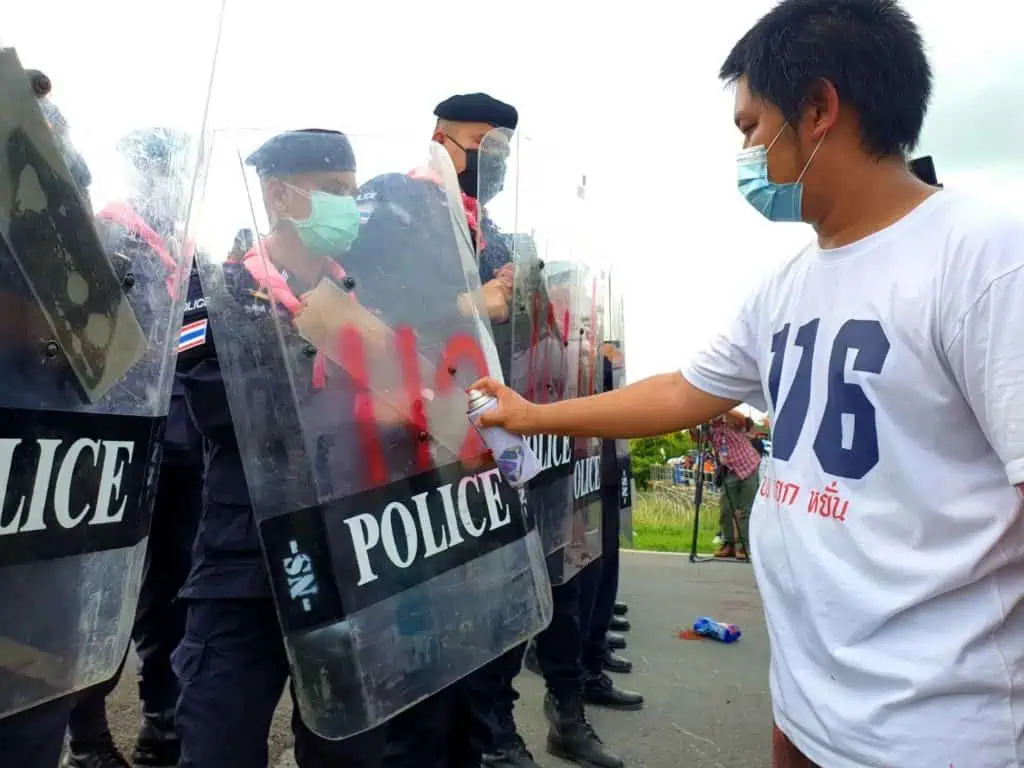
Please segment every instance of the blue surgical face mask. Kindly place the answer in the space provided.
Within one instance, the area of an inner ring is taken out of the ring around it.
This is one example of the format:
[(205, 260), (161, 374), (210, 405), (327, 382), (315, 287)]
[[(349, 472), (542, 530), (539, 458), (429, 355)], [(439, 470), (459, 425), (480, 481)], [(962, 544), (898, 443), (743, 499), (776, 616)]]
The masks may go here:
[(768, 219), (775, 222), (802, 222), (802, 197), (803, 187), (802, 180), (822, 143), (825, 137), (819, 141), (795, 183), (781, 184), (770, 181), (768, 173), (768, 153), (778, 140), (787, 126), (783, 125), (776, 137), (768, 146), (760, 145), (739, 151), (737, 158), (737, 182), (739, 191), (752, 206)]
[(309, 198), (311, 209), (310, 215), (304, 219), (289, 219), (303, 243), (310, 252), (322, 255), (336, 255), (347, 252), (359, 235), (360, 214), (353, 196), (332, 194), (322, 191), (309, 191), (292, 187)]

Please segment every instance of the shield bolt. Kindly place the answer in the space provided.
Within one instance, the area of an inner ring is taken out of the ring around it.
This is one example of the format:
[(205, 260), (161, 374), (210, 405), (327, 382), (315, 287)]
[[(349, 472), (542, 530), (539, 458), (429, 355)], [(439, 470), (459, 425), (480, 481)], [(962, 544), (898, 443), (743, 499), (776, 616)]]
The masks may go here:
[(31, 86), (35, 94), (39, 97), (44, 97), (48, 95), (52, 88), (52, 84), (50, 78), (40, 71), (36, 70), (30, 75)]

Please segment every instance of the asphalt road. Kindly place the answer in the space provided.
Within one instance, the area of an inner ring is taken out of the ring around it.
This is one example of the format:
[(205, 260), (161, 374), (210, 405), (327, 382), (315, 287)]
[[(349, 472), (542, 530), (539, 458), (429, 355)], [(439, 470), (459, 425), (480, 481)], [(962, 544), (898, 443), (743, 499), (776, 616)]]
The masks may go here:
[[(619, 597), (629, 603), (632, 628), (628, 635), (629, 647), (623, 653), (634, 662), (634, 673), (614, 677), (619, 685), (645, 694), (645, 710), (625, 713), (591, 709), (589, 715), (603, 741), (622, 756), (630, 768), (761, 768), (768, 764), (771, 722), (771, 709), (767, 683), (768, 645), (761, 607), (750, 566), (730, 563), (691, 564), (682, 555), (624, 552)], [(523, 696), (516, 713), (520, 729), (540, 764), (548, 768), (571, 765), (544, 754), (546, 729), (541, 706), (543, 690), (541, 679), (525, 671), (516, 682)], [(128, 673), (107, 704), (114, 737), (128, 752), (137, 727), (138, 707), (133, 674)], [(679, 639), (678, 632), (701, 614), (738, 624), (744, 632), (740, 641), (731, 645)], [(290, 747), (290, 703), (283, 701), (275, 717), (270, 741), (272, 762), (276, 768), (294, 768)]]

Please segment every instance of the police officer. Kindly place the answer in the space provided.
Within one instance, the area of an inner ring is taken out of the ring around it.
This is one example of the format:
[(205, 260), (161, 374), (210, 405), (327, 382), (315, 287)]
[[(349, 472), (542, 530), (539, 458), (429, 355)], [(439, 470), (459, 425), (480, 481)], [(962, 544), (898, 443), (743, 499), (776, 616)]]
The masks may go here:
[[(509, 235), (502, 233), (486, 212), (486, 206), (500, 189), (479, 189), (481, 143), (496, 127), (514, 131), (519, 123), (516, 108), (483, 93), (453, 95), (438, 104), (433, 113), (437, 119), (432, 139), (446, 148), (456, 170), (470, 222), (478, 226), (479, 278), (485, 295), (503, 371), (508, 377), (512, 342), (507, 338), (511, 295), (512, 244)], [(456, 692), (465, 720), (461, 737), (467, 748), (487, 765), (536, 765), (516, 729), (513, 717), (513, 708), (518, 695), (511, 683), (520, 670), (525, 646), (514, 649), (486, 665), (459, 683)]]
[[(499, 190), (495, 188), (478, 189), (481, 141), (495, 128), (516, 129), (519, 117), (515, 108), (483, 93), (455, 95), (440, 103), (434, 111), (438, 119), (432, 139), (446, 147), (458, 174), (460, 184), (468, 200), (467, 211), (479, 219), (484, 242), (479, 261), (480, 279), (485, 291), (490, 287), (494, 292), (495, 305), (490, 314), (505, 375), (509, 374), (511, 341), (502, 342), (508, 335), (508, 309), (497, 307), (498, 288), (512, 261), (512, 248), (509, 236), (501, 232), (486, 213), (486, 205)], [(552, 626), (538, 637), (548, 687), (558, 695), (549, 697), (546, 708), (553, 725), (548, 748), (560, 756), (602, 766), (619, 766), (621, 761), (605, 749), (585, 717), (581, 697), (585, 675), (580, 663), (582, 639), (579, 629), (580, 607), (579, 579), (574, 579), (553, 589), (554, 615)], [(524, 664), (525, 644), (506, 653), (460, 682), (457, 690), (467, 718), (466, 741), (483, 754), (481, 762), (494, 768), (534, 768), (537, 764), (518, 732), (513, 716), (515, 702), (519, 697), (512, 683)], [(509, 301), (511, 292), (504, 292), (504, 299)], [(485, 178), (498, 182), (492, 173)]]
[[(271, 719), (289, 675), (289, 666), (267, 576), (215, 345), (207, 344), (201, 359), (183, 376), (187, 401), (207, 445), (202, 515), (194, 545), (191, 570), (181, 594), (187, 606), (185, 635), (173, 658), (181, 689), (175, 720), (181, 739), (181, 768), (249, 768), (268, 764), (267, 741)], [(275, 328), (275, 314), (289, 327), (299, 298), (323, 278), (337, 279), (337, 266), (328, 256), (348, 250), (359, 231), (359, 215), (352, 198), (356, 190), (356, 161), (349, 140), (340, 132), (311, 129), (280, 134), (270, 139), (246, 160), (260, 175), (264, 202), (273, 232), (260, 243), (276, 276), (272, 290), (264, 283), (264, 259), (252, 252), (223, 266), (225, 285), (252, 322), (242, 331), (265, 341), (266, 353), (280, 354)], [(382, 729), (334, 743), (316, 737), (302, 722), (296, 706), (292, 720), (297, 761), (300, 767), (377, 765), (383, 750)], [(314, 360), (297, 352), (295, 365), (305, 371), (304, 381), (295, 383), (308, 393), (315, 389)], [(296, 334), (289, 334), (288, 347), (306, 347)]]
[[(456, 170), (470, 224), (478, 227), (477, 244), (479, 277), (495, 337), (502, 367), (507, 377), (510, 363), (511, 341), (506, 341), (512, 293), (512, 243), (508, 234), (501, 232), (486, 212), (486, 206), (501, 188), (479, 189), (481, 143), (496, 127), (514, 131), (519, 123), (516, 108), (484, 93), (457, 94), (438, 104), (433, 113), (437, 119), (432, 139), (446, 148)], [(522, 765), (536, 765), (516, 730), (512, 714), (517, 695), (511, 683), (521, 667), (524, 646), (513, 650), (489, 663), (457, 684), (453, 693), (457, 701), (454, 712), (464, 715), (457, 737), (467, 766), (481, 760), (488, 764), (505, 752), (523, 760)]]
[[(176, 372), (164, 437), (164, 448), (134, 626), (133, 637), (140, 663), (139, 693), (144, 715), (132, 758), (137, 766), (177, 766), (180, 748), (172, 719), (178, 688), (169, 657), (180, 641), (184, 630), (184, 608), (176, 597), (186, 578), (201, 502), (202, 440), (187, 410), (183, 387)], [(109, 242), (119, 243), (118, 252), (136, 251), (135, 264), (143, 260), (159, 265), (181, 238), (172, 213), (184, 207), (189, 190), (169, 164), (189, 143), (189, 137), (165, 128), (135, 130), (119, 142), (119, 151), (136, 172), (138, 182), (126, 201), (110, 204), (96, 214)], [(107, 683), (82, 692), (68, 722), (69, 749), (64, 765), (68, 768), (116, 768), (127, 765), (113, 743), (105, 713), (105, 699), (118, 683), (119, 675)], [(197, 267), (193, 264), (188, 284), (183, 323), (179, 333), (177, 371), (191, 367), (208, 339)]]

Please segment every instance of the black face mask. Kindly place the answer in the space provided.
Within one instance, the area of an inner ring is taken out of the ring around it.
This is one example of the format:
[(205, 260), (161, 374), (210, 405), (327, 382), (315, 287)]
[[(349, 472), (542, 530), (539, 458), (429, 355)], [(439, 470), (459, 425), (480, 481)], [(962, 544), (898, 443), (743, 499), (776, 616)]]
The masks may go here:
[(503, 188), (505, 173), (505, 162), (492, 157), (487, 158), (490, 168), (482, 188), (480, 188), (479, 178), (480, 149), (468, 149), (449, 136), (448, 139), (462, 150), (466, 156), (466, 168), (457, 175), (460, 187), (465, 194), (478, 200), (481, 205), (487, 205)]

